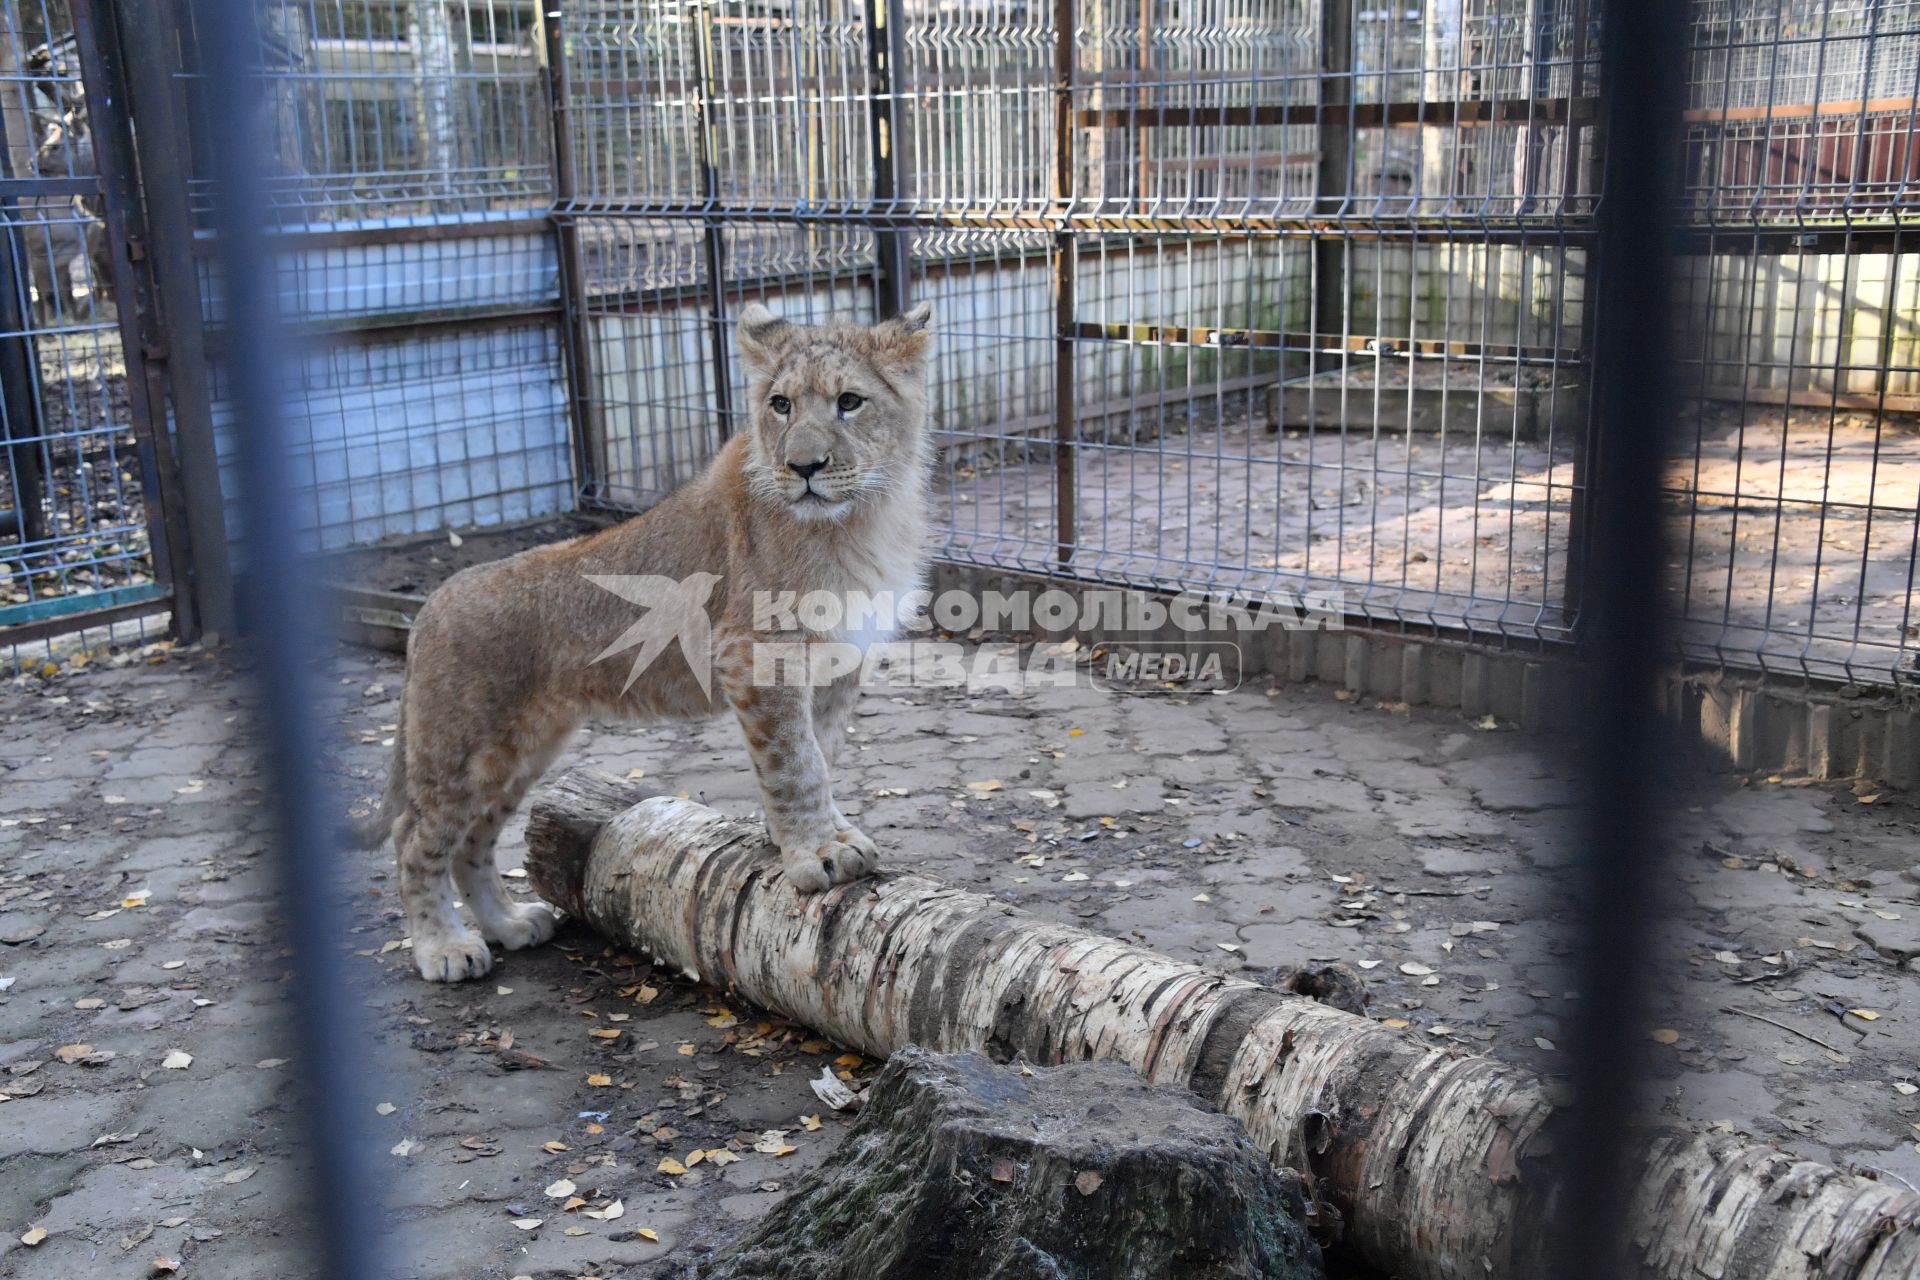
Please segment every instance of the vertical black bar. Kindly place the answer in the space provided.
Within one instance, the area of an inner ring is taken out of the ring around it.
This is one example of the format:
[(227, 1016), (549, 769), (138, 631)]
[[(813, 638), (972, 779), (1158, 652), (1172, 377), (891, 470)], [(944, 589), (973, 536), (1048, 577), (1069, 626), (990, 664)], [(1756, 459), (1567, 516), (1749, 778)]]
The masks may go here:
[[(1328, 221), (1315, 231), (1312, 287), (1317, 347), (1341, 345), (1336, 338), (1347, 330), (1347, 259), (1350, 246), (1345, 227), (1333, 223), (1345, 210), (1351, 194), (1353, 135), (1350, 119), (1354, 99), (1352, 21), (1355, 0), (1321, 0), (1321, 63), (1315, 219)], [(1345, 367), (1347, 356), (1314, 354), (1313, 371)]]
[(1597, 231), (1600, 274), (1594, 352), (1598, 423), (1589, 514), (1592, 544), (1578, 635), (1588, 671), (1583, 743), (1588, 789), (1579, 889), (1586, 916), (1572, 975), (1581, 997), (1570, 1031), (1575, 1102), (1556, 1145), (1563, 1165), (1553, 1275), (1558, 1280), (1609, 1280), (1628, 1273), (1629, 1142), (1642, 1100), (1645, 1034), (1641, 1023), (1661, 918), (1662, 846), (1658, 812), (1664, 738), (1656, 703), (1659, 669), (1669, 650), (1660, 602), (1663, 583), (1662, 470), (1672, 425), (1669, 262), (1675, 213), (1686, 6), (1666, 0), (1609, 0), (1601, 35), (1607, 149)]
[(291, 934), (295, 982), (291, 1003), (303, 1076), (302, 1101), (311, 1171), (305, 1203), (315, 1217), (320, 1254), (315, 1271), (331, 1280), (370, 1280), (382, 1272), (376, 1262), (383, 1205), (376, 1192), (378, 1175), (359, 1139), (368, 1110), (358, 1097), (367, 1041), (346, 965), (347, 920), (329, 833), (336, 829), (317, 789), (314, 762), (321, 757), (317, 665), (323, 616), (291, 518), (296, 494), (282, 412), (287, 383), (277, 316), (276, 276), (262, 230), (269, 212), (261, 165), (259, 47), (254, 0), (197, 0), (193, 15), (204, 72), (219, 265), (227, 317), (233, 406), (246, 429), (237, 433), (238, 493), (249, 566), (248, 604), (267, 790), (277, 819), (283, 917)]
[(172, 612), (175, 634), (186, 641), (200, 634), (196, 605), (190, 589), (189, 548), (178, 475), (163, 416), (154, 411), (164, 395), (164, 385), (146, 354), (159, 344), (150, 280), (135, 255), (143, 257), (145, 242), (119, 34), (112, 7), (93, 0), (72, 0), (71, 13), (82, 72), (93, 150), (100, 179), (112, 285), (125, 364), (131, 423), (141, 455), (149, 534), (157, 579), (173, 588)]
[(139, 123), (134, 136), (147, 212), (148, 250), (156, 283), (174, 422), (174, 438), (186, 509), (186, 527), (191, 549), (192, 585), (197, 618), (204, 629), (230, 638), (235, 632), (235, 601), (211, 401), (198, 276), (193, 254), (194, 229), (188, 199), (189, 148), (173, 85), (178, 49), (174, 27), (156, 0), (117, 0), (116, 9), (133, 112)]
[(723, 222), (719, 208), (720, 195), (718, 144), (714, 108), (716, 96), (713, 0), (700, 0), (693, 6), (697, 12), (699, 85), (696, 106), (700, 130), (702, 189), (705, 206), (703, 238), (703, 254), (710, 306), (709, 323), (710, 351), (719, 419), (716, 445), (723, 445), (731, 433), (733, 414)]
[(1075, 378), (1076, 275), (1075, 244), (1069, 221), (1074, 196), (1073, 93), (1076, 61), (1074, 0), (1054, 0), (1055, 46), (1055, 157), (1053, 193), (1060, 221), (1052, 246), (1052, 279), (1055, 307), (1055, 475), (1057, 526), (1057, 560), (1064, 566), (1071, 561), (1077, 537), (1076, 520), (1077, 497), (1075, 444), (1077, 437), (1077, 390)]
[(554, 192), (557, 214), (554, 221), (560, 273), (560, 294), (577, 494), (591, 493), (603, 478), (605, 441), (594, 372), (585, 265), (577, 223), (568, 210), (576, 196), (576, 164), (570, 120), (571, 86), (565, 46), (564, 9), (559, 3), (543, 7), (543, 44), (552, 135)]
[(874, 169), (873, 180), (875, 255), (874, 283), (877, 314), (881, 319), (899, 314), (907, 306), (909, 285), (908, 234), (899, 226), (901, 194), (899, 142), (900, 107), (897, 92), (903, 65), (904, 0), (866, 0), (869, 74), (869, 142)]

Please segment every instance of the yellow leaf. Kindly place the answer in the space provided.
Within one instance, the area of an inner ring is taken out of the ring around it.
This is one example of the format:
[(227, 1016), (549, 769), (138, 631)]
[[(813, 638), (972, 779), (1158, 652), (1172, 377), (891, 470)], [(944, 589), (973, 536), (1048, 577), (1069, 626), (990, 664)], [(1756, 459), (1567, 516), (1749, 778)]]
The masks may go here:
[(622, 1033), (620, 1029), (614, 1028), (599, 1028), (590, 1030), (589, 1036), (605, 1040), (617, 1039)]
[(983, 796), (1002, 789), (1004, 784), (998, 779), (988, 779), (980, 781), (969, 782), (964, 785), (978, 796)]
[(1863, 1008), (1848, 1009), (1848, 1015), (1867, 1021), (1877, 1021), (1881, 1015), (1875, 1011)]
[(21, 1243), (30, 1247), (39, 1245), (46, 1237), (48, 1233), (44, 1228), (36, 1226), (29, 1229), (20, 1237)]
[(570, 1197), (562, 1204), (562, 1212), (568, 1212), (581, 1207), (588, 1203), (587, 1199), (575, 1195)]
[(557, 1154), (569, 1150), (568, 1144), (553, 1140), (542, 1144), (543, 1149), (550, 1153)]
[(1389, 1028), (1400, 1029), (1407, 1028), (1410, 1024), (1408, 1020), (1395, 1017), (1392, 1017), (1381, 1020), (1381, 1025)]
[(658, 989), (652, 986), (643, 985), (635, 995), (635, 1002), (641, 1004), (651, 1004), (659, 995)]
[(798, 1047), (803, 1053), (816, 1054), (824, 1053), (830, 1046), (829, 1042), (822, 1039), (815, 1038), (802, 1041)]
[(689, 1170), (677, 1160), (671, 1157), (666, 1157), (659, 1161), (656, 1167), (658, 1171), (670, 1175), (679, 1175), (684, 1174)]
[(680, 1056), (693, 1056), (696, 1052), (696, 1047), (690, 1043), (684, 1043), (679, 1045), (677, 1051)]
[(1679, 1032), (1673, 1029), (1663, 1028), (1654, 1030), (1651, 1034), (1651, 1038), (1657, 1043), (1664, 1045), (1673, 1045), (1679, 1038)]
[(609, 1075), (598, 1073), (586, 1076), (586, 1083), (591, 1086), (600, 1087), (610, 1086), (613, 1082)]
[(628, 771), (624, 777), (635, 780), (646, 777), (646, 771), (642, 768), (635, 768)]
[(1069, 730), (1069, 737), (1075, 737), (1084, 736), (1086, 732), (1083, 728), (1073, 728)]
[(801, 1116), (803, 1128), (808, 1132), (818, 1131), (822, 1126), (821, 1118), (818, 1114)]
[(635, 1230), (634, 1234), (639, 1237), (650, 1242), (658, 1242), (659, 1238), (658, 1234), (654, 1230), (647, 1228), (639, 1228)]
[(92, 1052), (92, 1045), (85, 1043), (76, 1043), (60, 1046), (55, 1052), (57, 1057), (62, 1061), (69, 1064), (76, 1062)]
[(586, 1127), (586, 1132), (590, 1135), (596, 1135), (604, 1132), (604, 1126), (596, 1122), (590, 1122)]
[(685, 1166), (690, 1168), (700, 1163), (705, 1157), (705, 1152), (701, 1149), (693, 1149), (686, 1158), (684, 1162)]
[(851, 1069), (859, 1068), (863, 1063), (863, 1059), (859, 1055), (848, 1053), (842, 1055), (835, 1059), (835, 1065)]

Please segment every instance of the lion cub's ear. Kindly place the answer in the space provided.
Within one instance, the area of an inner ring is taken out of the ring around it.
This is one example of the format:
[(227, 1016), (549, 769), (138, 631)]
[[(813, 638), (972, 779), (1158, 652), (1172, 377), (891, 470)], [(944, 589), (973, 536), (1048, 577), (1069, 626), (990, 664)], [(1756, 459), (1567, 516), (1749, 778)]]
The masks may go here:
[(877, 356), (901, 366), (912, 367), (924, 362), (931, 350), (933, 340), (931, 303), (923, 300), (899, 315), (872, 327), (870, 331)]
[(793, 325), (774, 315), (762, 304), (755, 302), (744, 307), (738, 316), (737, 333), (740, 348), (748, 364), (762, 372), (771, 373), (793, 333)]

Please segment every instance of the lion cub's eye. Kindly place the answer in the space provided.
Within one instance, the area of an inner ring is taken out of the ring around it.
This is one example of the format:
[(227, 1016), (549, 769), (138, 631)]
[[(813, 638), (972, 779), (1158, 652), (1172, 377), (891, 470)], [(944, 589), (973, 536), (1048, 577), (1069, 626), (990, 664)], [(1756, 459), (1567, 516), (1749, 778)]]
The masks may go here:
[(865, 399), (857, 394), (850, 392), (842, 392), (837, 399), (837, 408), (842, 413), (850, 413), (858, 409), (865, 403)]
[(775, 413), (784, 416), (791, 412), (792, 404), (789, 398), (783, 395), (773, 395), (770, 400), (770, 405)]

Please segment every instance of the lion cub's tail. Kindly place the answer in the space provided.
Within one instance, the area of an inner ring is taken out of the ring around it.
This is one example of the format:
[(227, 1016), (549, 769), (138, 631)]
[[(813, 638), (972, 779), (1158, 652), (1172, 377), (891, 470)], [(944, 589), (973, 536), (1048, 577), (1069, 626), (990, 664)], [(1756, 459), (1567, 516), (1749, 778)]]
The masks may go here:
[(406, 726), (404, 700), (397, 717), (394, 742), (385, 789), (381, 801), (373, 813), (362, 819), (349, 821), (344, 839), (354, 848), (373, 849), (383, 843), (390, 834), (396, 817), (406, 806)]

